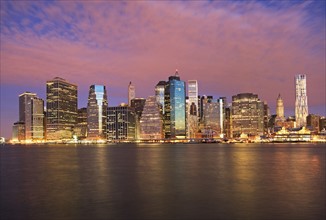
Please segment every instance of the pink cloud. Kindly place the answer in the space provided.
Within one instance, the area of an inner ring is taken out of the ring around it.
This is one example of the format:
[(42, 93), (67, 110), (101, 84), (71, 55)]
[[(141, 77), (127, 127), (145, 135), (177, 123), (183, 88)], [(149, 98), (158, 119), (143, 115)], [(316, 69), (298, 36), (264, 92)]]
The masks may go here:
[[(303, 25), (304, 17), (301, 6), (277, 11), (266, 8), (257, 3), (243, 4), (217, 4), (214, 8), (201, 2), (191, 2), (186, 4), (165, 2), (83, 3), (82, 10), (76, 10), (77, 5), (72, 2), (61, 2), (57, 5), (44, 7), (44, 11), (38, 15), (44, 20), (33, 29), (22, 32), (14, 28), (14, 36), (3, 38), (1, 50), (1, 83), (12, 84), (30, 83), (43, 85), (46, 80), (58, 75), (84, 86), (88, 86), (94, 83), (102, 83), (112, 88), (123, 87), (131, 80), (136, 84), (138, 96), (145, 96), (153, 94), (153, 88), (159, 80), (165, 80), (174, 72), (174, 68), (179, 67), (182, 80), (195, 79), (199, 80), (199, 89), (202, 94), (210, 94), (229, 97), (240, 92), (254, 92), (273, 106), (278, 93), (282, 94), (286, 105), (294, 107), (294, 75), (305, 72), (308, 76), (308, 86), (309, 104), (319, 105), (324, 103), (325, 75), (325, 54), (319, 52), (325, 49), (325, 37), (311, 33), (309, 27)], [(57, 27), (67, 23), (72, 25), (64, 36)], [(52, 26), (52, 31), (40, 36), (34, 32)], [(71, 33), (77, 36), (77, 40), (68, 40)]]

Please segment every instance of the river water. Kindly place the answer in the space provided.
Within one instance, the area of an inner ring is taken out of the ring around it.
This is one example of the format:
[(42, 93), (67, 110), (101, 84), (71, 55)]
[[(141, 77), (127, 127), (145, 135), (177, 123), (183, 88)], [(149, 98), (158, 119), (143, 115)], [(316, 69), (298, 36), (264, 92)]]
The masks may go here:
[(142, 144), (118, 144), (108, 145), (0, 145), (0, 219), (116, 219), (287, 219), (325, 219), (326, 195), (325, 167), (326, 147), (322, 144)]

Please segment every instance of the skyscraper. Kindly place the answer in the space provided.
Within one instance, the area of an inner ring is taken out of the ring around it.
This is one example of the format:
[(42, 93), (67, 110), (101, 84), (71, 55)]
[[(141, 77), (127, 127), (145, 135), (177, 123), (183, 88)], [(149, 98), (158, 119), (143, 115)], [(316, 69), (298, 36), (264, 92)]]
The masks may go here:
[[(187, 119), (187, 135), (189, 139), (192, 135), (192, 138), (194, 138), (197, 131), (196, 128), (196, 124), (198, 128), (198, 87), (197, 80), (188, 80), (188, 92)], [(193, 114), (195, 113), (196, 115)]]
[(295, 76), (296, 98), (295, 96), (295, 108), (296, 126), (299, 127), (306, 126), (306, 118), (308, 115), (308, 105), (307, 96), (306, 79), (306, 75), (302, 74)]
[(131, 106), (131, 100), (135, 98), (136, 97), (135, 94), (135, 86), (130, 82), (128, 86), (128, 105)]
[(162, 111), (162, 113), (163, 115), (165, 111), (164, 108), (164, 104), (165, 88), (166, 82), (164, 81), (159, 81), (159, 82), (155, 87), (155, 94), (157, 103), (159, 103)]
[(227, 103), (226, 102), (226, 97), (221, 97), (216, 101), (218, 101), (219, 111), (219, 115), (220, 131), (220, 136), (223, 137), (225, 136), (225, 128), (224, 128), (226, 116), (225, 113), (226, 115), (225, 111)]
[(107, 106), (108, 108), (107, 94), (105, 86), (101, 85), (92, 85), (90, 87), (88, 100), (87, 113), (87, 138), (94, 139), (106, 139), (107, 119)]
[(231, 115), (232, 137), (239, 137), (243, 133), (249, 135), (262, 135), (264, 132), (264, 104), (258, 97), (258, 95), (250, 93), (244, 93), (232, 96), (232, 111)]
[(44, 138), (44, 102), (42, 99), (38, 98), (36, 94), (34, 93), (26, 92), (20, 95), (19, 96), (19, 121), (23, 123), (24, 125), (24, 140), (26, 141), (39, 140), (43, 140)]
[(76, 123), (77, 117), (77, 85), (70, 83), (64, 79), (56, 77), (52, 80), (48, 80), (46, 84), (47, 100), (47, 112), (46, 116), (47, 120), (47, 139), (49, 140), (68, 139), (72, 138), (72, 131), (73, 127)]
[(165, 138), (172, 138), (172, 139), (176, 138), (181, 139), (186, 137), (186, 101), (185, 82), (181, 81), (177, 70), (175, 75), (169, 77), (169, 81), (166, 83), (165, 90), (165, 96), (164, 103), (165, 107), (164, 122), (165, 134)]
[[(193, 102), (195, 105), (197, 114), (196, 112), (197, 115), (198, 113), (198, 87), (197, 80), (188, 80), (188, 91), (189, 105), (189, 109)], [(189, 111), (188, 111), (189, 113), (191, 112)]]
[(277, 99), (276, 112), (276, 120), (278, 120), (285, 121), (284, 112), (284, 106), (283, 101), (280, 94), (279, 95)]
[(73, 129), (74, 133), (78, 139), (85, 139), (87, 135), (87, 108), (83, 107), (85, 108), (82, 108), (78, 109), (77, 122)]
[(156, 98), (155, 96), (149, 96), (146, 100), (142, 115), (140, 121), (140, 138), (143, 139), (147, 140), (154, 139), (162, 139), (163, 137), (163, 120), (162, 115), (160, 109), (159, 103), (157, 103)]
[(25, 134), (24, 137), (25, 140), (31, 140), (32, 138), (32, 109), (32, 99), (36, 97), (37, 97), (36, 94), (37, 93), (25, 92), (20, 95), (19, 96), (19, 121), (24, 123), (25, 128), (24, 131)]
[(135, 138), (138, 139), (140, 138), (140, 118), (141, 118), (144, 107), (146, 100), (147, 99), (141, 98), (135, 98), (131, 100), (131, 104), (130, 106), (135, 113)]
[(134, 109), (124, 104), (121, 105), (116, 107), (108, 107), (108, 119), (107, 140), (110, 141), (131, 141), (135, 140), (135, 114)]
[(40, 98), (36, 97), (35, 97), (31, 99), (32, 103), (32, 138), (34, 141), (37, 140), (43, 140), (45, 139), (44, 118), (44, 100)]

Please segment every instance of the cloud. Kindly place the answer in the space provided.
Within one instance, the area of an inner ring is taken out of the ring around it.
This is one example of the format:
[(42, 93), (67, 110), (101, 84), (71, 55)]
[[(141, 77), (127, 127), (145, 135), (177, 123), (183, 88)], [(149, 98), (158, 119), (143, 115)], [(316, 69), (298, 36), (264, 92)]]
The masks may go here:
[(200, 94), (210, 94), (229, 97), (240, 92), (251, 92), (258, 93), (262, 100), (266, 100), (273, 106), (278, 93), (282, 93), (286, 105), (294, 107), (294, 74), (306, 73), (308, 77), (308, 86), (309, 104), (318, 105), (324, 103), (325, 73), (325, 27), (315, 23), (323, 31), (317, 32), (306, 22), (311, 16), (305, 9), (311, 4), (288, 5), (280, 7), (270, 7), (254, 1), (230, 3), (224, 2), (102, 2), (62, 2), (18, 2), (2, 3), (1, 12), (1, 83), (14, 85), (27, 84), (44, 86), (45, 81), (55, 76), (60, 76), (85, 87), (97, 82), (107, 85), (112, 94), (119, 94), (131, 79), (136, 85), (138, 96), (152, 95), (155, 84), (160, 80), (166, 80), (176, 67), (180, 70), (181, 79), (198, 79)]

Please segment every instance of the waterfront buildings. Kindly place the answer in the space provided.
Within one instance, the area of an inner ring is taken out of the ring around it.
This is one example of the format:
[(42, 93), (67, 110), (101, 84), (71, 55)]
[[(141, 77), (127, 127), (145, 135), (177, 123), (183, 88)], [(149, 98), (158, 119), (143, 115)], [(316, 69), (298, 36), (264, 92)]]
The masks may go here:
[(12, 129), (13, 129), (12, 132), (12, 142), (21, 142), (25, 141), (25, 126), (24, 122), (17, 121), (19, 122), (15, 122)]
[(142, 98), (135, 98), (131, 100), (131, 104), (130, 106), (133, 110), (135, 113), (135, 138), (138, 139), (140, 138), (140, 119), (142, 115), (143, 110), (145, 105), (146, 99)]
[(198, 131), (199, 127), (198, 124), (198, 116), (197, 108), (195, 104), (196, 103), (191, 103), (189, 109), (187, 120), (187, 130), (188, 138), (196, 138), (197, 136)]
[(27, 92), (25, 92), (19, 95), (19, 121), (24, 123), (25, 128), (24, 131), (24, 140), (31, 140), (32, 138), (32, 100), (35, 96), (37, 98), (36, 93)]
[(136, 97), (135, 92), (135, 86), (133, 85), (132, 84), (131, 80), (128, 86), (128, 105), (131, 106), (131, 100), (135, 98)]
[(307, 117), (307, 127), (312, 130), (312, 131), (317, 133), (320, 132), (320, 119), (321, 117), (317, 115), (313, 114), (309, 114)]
[(45, 121), (44, 114), (44, 103), (43, 99), (37, 97), (33, 97), (31, 101), (32, 105), (32, 140), (35, 141), (37, 140), (40, 141), (45, 139), (45, 134), (44, 119)]
[(155, 140), (162, 139), (163, 137), (163, 120), (159, 104), (157, 101), (155, 96), (149, 96), (146, 100), (145, 104), (140, 120), (140, 139), (147, 140)]
[(135, 121), (136, 117), (135, 114), (134, 109), (124, 104), (119, 105), (121, 106), (112, 107), (108, 107), (107, 139), (109, 142), (114, 141), (134, 141), (135, 139)]
[(190, 138), (190, 137), (194, 138), (196, 133), (197, 133), (198, 127), (198, 122), (199, 124), (198, 117), (198, 85), (197, 80), (188, 80), (188, 94), (187, 117), (187, 137)]
[(295, 102), (295, 108), (296, 126), (299, 127), (306, 126), (306, 118), (308, 115), (308, 105), (307, 96), (306, 79), (306, 75), (302, 74), (295, 76), (295, 87), (296, 91)]
[(250, 93), (244, 93), (232, 96), (232, 115), (231, 113), (232, 121), (232, 137), (240, 137), (241, 134), (245, 134), (249, 136), (262, 135), (264, 132), (264, 104), (258, 97), (258, 95)]
[(47, 137), (48, 140), (53, 140), (72, 139), (72, 130), (76, 123), (77, 117), (77, 85), (71, 83), (59, 77), (55, 77), (54, 79), (47, 81), (46, 86), (46, 103), (47, 108), (46, 119), (47, 123), (46, 127)]
[(226, 113), (225, 111), (227, 103), (226, 98), (227, 97), (221, 97), (216, 101), (218, 101), (219, 107), (219, 115), (220, 131), (220, 137), (224, 137), (225, 135), (225, 127)]
[(77, 122), (73, 129), (74, 133), (74, 135), (78, 138), (76, 139), (82, 140), (80, 139), (85, 139), (87, 135), (87, 108), (79, 108), (77, 114)]
[(165, 92), (165, 88), (166, 82), (164, 81), (159, 81), (159, 82), (155, 87), (155, 95), (157, 103), (161, 104), (160, 105), (160, 107), (163, 115), (165, 113), (164, 108), (164, 102)]
[(280, 93), (279, 95), (276, 102), (276, 119), (274, 120), (279, 121), (285, 121), (284, 112), (284, 107), (283, 98), (282, 100)]
[(106, 139), (107, 121), (107, 112), (108, 104), (106, 88), (104, 85), (92, 85), (90, 87), (88, 100), (87, 113), (87, 138), (90, 139)]
[(165, 86), (165, 96), (164, 103), (165, 107), (164, 122), (165, 138), (172, 139), (182, 139), (186, 138), (186, 101), (185, 82), (181, 81), (177, 69), (174, 76), (170, 76), (168, 81)]
[[(44, 102), (40, 97), (39, 99), (35, 93), (26, 92), (20, 95), (19, 96), (19, 122), (22, 122), (24, 125), (24, 136), (23, 140), (26, 141), (39, 140), (43, 140), (44, 138)], [(19, 130), (21, 131), (20, 125), (21, 127), (22, 123), (17, 123), (15, 127), (19, 126)], [(19, 135), (19, 139), (21, 139), (21, 136)]]

